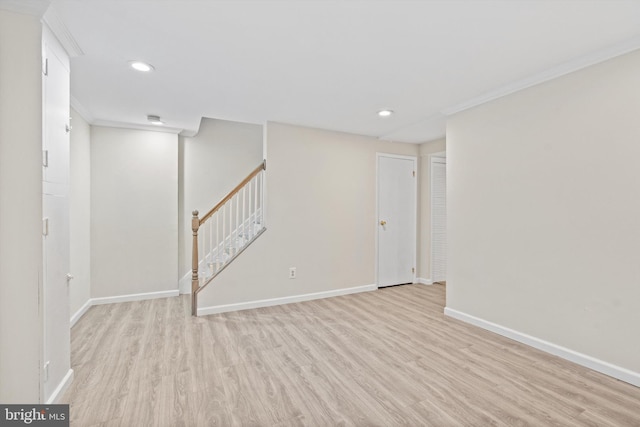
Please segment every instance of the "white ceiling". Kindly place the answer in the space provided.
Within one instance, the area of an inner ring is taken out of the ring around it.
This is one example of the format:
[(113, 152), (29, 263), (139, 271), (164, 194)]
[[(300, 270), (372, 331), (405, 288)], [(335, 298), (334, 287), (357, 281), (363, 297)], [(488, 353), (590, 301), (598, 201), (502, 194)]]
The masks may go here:
[[(148, 113), (162, 116), (168, 128), (196, 133), (202, 116), (254, 123), (275, 121), (374, 136), (386, 139), (409, 142), (422, 142), (443, 136), (446, 113), (604, 58), (640, 47), (640, 1), (538, 0), (359, 1), (355, 0), (224, 1), (188, 0), (51, 0), (54, 9), (83, 53), (71, 59), (73, 102), (92, 123), (146, 126)], [(155, 65), (155, 72), (143, 75), (128, 68), (129, 60), (143, 60)], [(388, 107), (397, 113), (388, 118), (379, 118), (375, 112)]]

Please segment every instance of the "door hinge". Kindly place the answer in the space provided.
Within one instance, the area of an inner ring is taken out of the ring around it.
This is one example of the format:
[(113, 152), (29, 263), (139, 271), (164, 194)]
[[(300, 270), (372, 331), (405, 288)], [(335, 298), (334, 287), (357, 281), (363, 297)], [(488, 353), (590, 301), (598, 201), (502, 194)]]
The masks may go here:
[(413, 177), (416, 177), (416, 171), (413, 171)]
[(42, 229), (42, 234), (43, 236), (47, 236), (49, 233), (49, 219), (47, 218), (43, 218)]
[(42, 166), (44, 167), (48, 167), (48, 150), (43, 150), (42, 153)]
[(415, 268), (410, 269), (413, 271), (411, 272), (415, 274)]
[(43, 68), (43, 74), (46, 76), (48, 76), (48, 58), (46, 58), (44, 59)]

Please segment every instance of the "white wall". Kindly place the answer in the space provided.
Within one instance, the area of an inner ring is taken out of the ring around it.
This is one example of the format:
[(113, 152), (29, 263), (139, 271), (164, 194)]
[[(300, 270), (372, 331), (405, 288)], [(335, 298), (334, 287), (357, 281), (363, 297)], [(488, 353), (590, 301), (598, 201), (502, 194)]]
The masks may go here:
[(638, 51), (511, 95), (459, 114), (449, 120), (447, 133), (449, 258), (448, 263), (447, 307), (511, 329), (634, 372), (640, 386), (640, 341), (637, 327), (640, 323), (640, 127), (637, 122), (640, 109), (640, 55)]
[(72, 129), (70, 137), (70, 247), (71, 264), (70, 270), (74, 277), (70, 284), (69, 292), (70, 304), (70, 312), (73, 317), (90, 299), (90, 229), (91, 221), (90, 198), (91, 167), (90, 150), (90, 126), (76, 110), (71, 109), (71, 119)]
[(17, 14), (0, 10), (0, 295), (0, 402), (7, 403), (39, 402), (40, 398), (40, 366), (42, 335), (42, 323), (39, 312), (39, 295), (41, 291), (42, 259), (42, 172), (41, 168), (42, 144), (42, 88), (41, 65), (42, 25), (37, 17)]
[(419, 216), (418, 227), (419, 233), (418, 256), (418, 276), (421, 280), (429, 282), (432, 280), (431, 273), (431, 200), (431, 180), (430, 178), (431, 174), (430, 159), (432, 154), (446, 151), (446, 144), (445, 139), (441, 139), (424, 143), (419, 145), (420, 164), (419, 169)]
[(193, 137), (180, 137), (180, 201), (180, 278), (187, 274), (186, 288), (190, 290), (191, 268), (191, 225), (192, 211), (197, 208), (202, 216), (248, 175), (248, 174), (263, 161), (263, 127), (258, 125), (213, 119), (203, 118), (197, 135)]
[[(336, 290), (375, 284), (376, 185), (376, 152), (418, 156), (418, 145), (390, 143), (367, 137), (274, 123), (268, 123), (267, 128), (267, 231), (233, 263), (215, 279), (211, 285), (200, 293), (199, 307), (205, 307)], [(297, 267), (297, 279), (288, 279), (289, 267)]]
[(178, 139), (177, 135), (167, 133), (91, 126), (91, 298), (99, 298), (135, 294), (177, 290), (178, 278)]

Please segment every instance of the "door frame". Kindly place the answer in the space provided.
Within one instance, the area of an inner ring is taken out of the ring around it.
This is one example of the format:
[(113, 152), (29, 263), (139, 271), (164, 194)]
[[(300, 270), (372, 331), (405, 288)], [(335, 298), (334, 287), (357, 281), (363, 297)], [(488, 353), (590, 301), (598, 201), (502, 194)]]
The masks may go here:
[[(444, 163), (446, 171), (447, 162), (446, 155), (446, 150), (441, 152), (433, 153), (429, 155), (429, 217), (430, 221), (429, 230), (429, 256), (429, 268), (430, 282), (435, 284), (434, 272), (433, 268), (434, 264), (434, 245), (433, 234), (434, 229), (433, 200), (434, 191), (433, 168), (433, 164), (437, 162), (440, 163)], [(446, 190), (446, 182), (445, 184), (445, 192)]]
[(412, 281), (416, 283), (417, 273), (417, 263), (418, 229), (418, 183), (419, 178), (418, 157), (414, 156), (402, 155), (387, 153), (376, 152), (375, 202), (375, 212), (374, 231), (375, 241), (374, 264), (374, 270), (375, 286), (380, 289), (379, 282), (379, 214), (379, 159), (382, 157), (409, 160), (413, 161), (414, 170), (416, 174), (414, 182), (413, 201), (415, 207), (414, 214), (414, 242), (412, 254), (412, 261), (414, 268)]

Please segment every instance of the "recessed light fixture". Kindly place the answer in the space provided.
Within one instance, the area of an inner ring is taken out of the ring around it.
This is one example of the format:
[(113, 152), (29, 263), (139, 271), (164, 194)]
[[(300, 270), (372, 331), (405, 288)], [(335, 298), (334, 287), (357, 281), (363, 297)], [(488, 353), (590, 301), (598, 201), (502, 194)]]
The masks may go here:
[(395, 111), (386, 109), (384, 110), (379, 110), (377, 114), (381, 117), (387, 117), (391, 116), (394, 112)]
[(130, 61), (130, 66), (134, 69), (141, 72), (150, 72), (154, 70), (153, 66), (147, 63), (140, 61)]
[(159, 116), (155, 115), (148, 115), (147, 118), (149, 122), (155, 125), (163, 125), (164, 123)]

